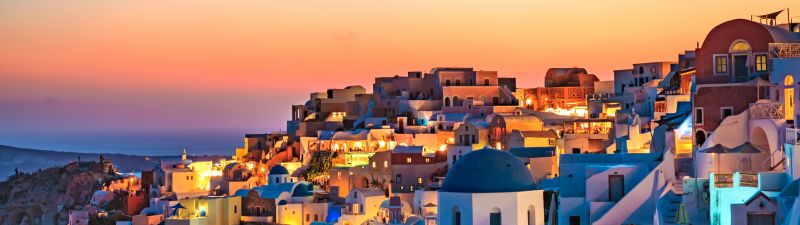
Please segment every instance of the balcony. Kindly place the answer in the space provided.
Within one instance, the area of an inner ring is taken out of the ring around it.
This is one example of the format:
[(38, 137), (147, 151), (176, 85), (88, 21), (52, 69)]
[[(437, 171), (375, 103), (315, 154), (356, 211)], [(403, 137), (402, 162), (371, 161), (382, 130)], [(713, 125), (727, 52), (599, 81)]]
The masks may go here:
[(751, 103), (749, 109), (751, 119), (773, 119), (777, 120), (780, 119), (784, 119), (784, 113), (783, 104), (777, 103)]
[(785, 143), (788, 144), (796, 145), (800, 145), (800, 129), (796, 128), (786, 128)]

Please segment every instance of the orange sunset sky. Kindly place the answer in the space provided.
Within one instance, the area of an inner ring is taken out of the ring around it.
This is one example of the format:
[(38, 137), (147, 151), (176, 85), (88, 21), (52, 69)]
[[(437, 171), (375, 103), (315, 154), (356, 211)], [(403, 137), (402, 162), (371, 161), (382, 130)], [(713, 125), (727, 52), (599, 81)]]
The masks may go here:
[[(632, 63), (655, 61), (676, 61), (680, 52), (694, 49), (712, 27), (727, 20), (772, 12), (789, 7), (800, 17), (800, 1), (685, 1), (469, 1), (445, 0), (423, 1), (285, 1), (259, 0), (235, 1), (186, 1), (96, 0), (76, 1), (0, 0), (0, 133), (35, 134), (45, 131), (230, 129), (251, 132), (284, 129), (290, 114), (290, 105), (305, 103), (310, 92), (358, 84), (370, 89), (374, 76), (404, 75), (408, 71), (426, 71), (435, 66), (460, 66), (499, 71), (502, 76), (516, 76), (518, 88), (541, 86), (544, 72), (550, 67), (584, 67), (604, 80), (612, 79), (613, 70), (629, 68)], [(782, 14), (778, 22), (786, 22), (786, 14)]]

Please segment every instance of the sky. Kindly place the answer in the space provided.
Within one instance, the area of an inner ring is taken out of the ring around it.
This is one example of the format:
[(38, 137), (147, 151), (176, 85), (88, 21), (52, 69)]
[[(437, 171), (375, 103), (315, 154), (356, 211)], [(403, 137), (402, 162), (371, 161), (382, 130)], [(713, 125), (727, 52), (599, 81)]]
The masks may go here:
[[(292, 105), (305, 103), (311, 92), (357, 84), (370, 89), (375, 76), (405, 75), (407, 71), (427, 71), (436, 66), (460, 66), (499, 71), (500, 75), (517, 77), (517, 87), (534, 87), (542, 85), (544, 73), (550, 67), (583, 67), (604, 80), (611, 80), (614, 70), (629, 68), (634, 62), (677, 61), (677, 54), (694, 48), (715, 25), (728, 20), (793, 8), (800, 17), (800, 1), (760, 1), (738, 0), (712, 1), (577, 1), (470, 1), (466, 0), (408, 1), (271, 1), (253, 0), (231, 1), (190, 1), (88, 0), (82, 1), (0, 0), (0, 143), (38, 147), (60, 147), (41, 144), (66, 134), (85, 143), (92, 143), (98, 133), (190, 134), (194, 132), (219, 131), (235, 138), (249, 132), (262, 132), (285, 129)], [(149, 140), (145, 138), (136, 142), (146, 147)], [(82, 150), (79, 143), (67, 150)], [(778, 22), (786, 22), (786, 14), (782, 14)]]

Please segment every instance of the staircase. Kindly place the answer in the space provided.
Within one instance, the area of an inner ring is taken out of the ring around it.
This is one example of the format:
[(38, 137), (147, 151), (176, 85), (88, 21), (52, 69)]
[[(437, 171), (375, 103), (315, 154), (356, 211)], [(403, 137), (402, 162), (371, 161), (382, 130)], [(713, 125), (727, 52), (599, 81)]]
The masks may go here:
[(660, 224), (665, 225), (679, 225), (675, 222), (676, 220), (676, 216), (681, 203), (682, 203), (682, 195), (679, 195), (671, 191), (669, 191), (663, 196), (658, 200), (658, 208), (660, 217), (659, 220)]
[[(672, 179), (674, 179), (674, 170), (670, 169), (674, 166), (673, 155), (668, 149), (664, 151), (663, 161), (650, 171), (647, 176), (638, 183), (619, 201), (601, 217), (591, 223), (600, 225), (609, 224), (623, 224), (634, 216), (643, 216), (637, 213), (645, 212), (649, 213), (651, 218), (657, 214), (656, 210), (650, 211), (646, 207), (653, 207), (658, 200), (664, 193), (670, 189), (668, 186)], [(647, 204), (653, 204), (648, 206)]]

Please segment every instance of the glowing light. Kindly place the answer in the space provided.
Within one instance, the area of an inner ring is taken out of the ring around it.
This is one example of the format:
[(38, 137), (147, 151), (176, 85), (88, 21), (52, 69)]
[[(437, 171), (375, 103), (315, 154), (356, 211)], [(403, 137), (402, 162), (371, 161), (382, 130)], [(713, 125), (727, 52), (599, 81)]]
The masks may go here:
[(384, 148), (386, 146), (386, 142), (382, 140), (378, 142), (378, 144), (380, 148)]
[(441, 144), (439, 148), (439, 151), (445, 151), (447, 147), (447, 145), (445, 144)]
[(454, 141), (455, 139), (451, 137), (452, 138), (448, 138), (446, 142), (448, 144), (454, 144)]
[(496, 145), (496, 149), (502, 149), (502, 144), (499, 142), (497, 142)]
[(525, 105), (527, 106), (532, 104), (532, 99), (529, 98), (525, 100)]
[(363, 144), (360, 142), (355, 142), (355, 147), (360, 149), (361, 148), (363, 147)]

